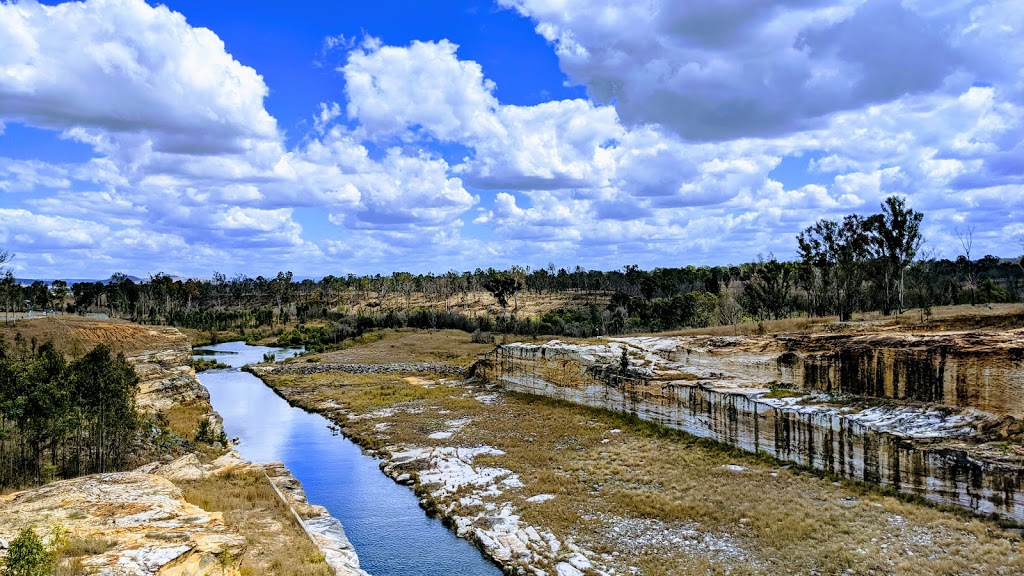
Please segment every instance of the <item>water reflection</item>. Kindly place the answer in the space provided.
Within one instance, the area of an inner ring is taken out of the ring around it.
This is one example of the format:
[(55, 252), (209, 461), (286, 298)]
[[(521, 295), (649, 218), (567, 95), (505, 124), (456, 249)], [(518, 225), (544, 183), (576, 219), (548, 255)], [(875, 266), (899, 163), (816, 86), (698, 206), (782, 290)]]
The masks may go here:
[[(239, 453), (254, 461), (283, 461), (303, 484), (310, 502), (323, 505), (344, 524), (347, 534), (358, 552), (364, 569), (372, 574), (389, 575), (467, 575), (501, 575), (500, 571), (467, 542), (456, 537), (437, 520), (426, 516), (412, 491), (393, 482), (380, 472), (377, 460), (362, 454), (359, 448), (346, 438), (332, 434), (327, 419), (290, 406), (254, 376), (236, 369), (208, 371), (200, 374), (200, 379), (210, 391), (213, 407), (223, 416), (227, 436), (240, 438)], [(262, 360), (264, 353), (275, 353), (278, 359), (297, 352), (263, 347), (250, 347), (240, 343), (228, 343), (205, 348), (238, 353), (216, 355), (218, 361), (237, 367)]]
[(242, 342), (231, 342), (212, 346), (205, 346), (196, 350), (197, 356), (214, 358), (218, 361), (234, 368), (239, 368), (245, 365), (261, 362), (266, 354), (274, 354), (277, 361), (281, 361), (293, 357), (302, 352), (303, 348), (277, 348), (261, 346), (250, 346)]

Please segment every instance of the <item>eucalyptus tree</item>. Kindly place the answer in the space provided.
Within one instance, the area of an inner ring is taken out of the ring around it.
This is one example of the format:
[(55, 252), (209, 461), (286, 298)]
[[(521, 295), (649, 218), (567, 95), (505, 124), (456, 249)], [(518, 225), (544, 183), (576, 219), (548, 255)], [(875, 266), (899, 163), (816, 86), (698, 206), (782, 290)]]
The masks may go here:
[(751, 279), (744, 288), (743, 294), (747, 309), (751, 312), (755, 313), (762, 319), (781, 319), (790, 313), (792, 302), (792, 286), (795, 266), (788, 262), (779, 262), (771, 253), (768, 260), (760, 258)]
[(969, 226), (964, 229), (957, 228), (956, 232), (961, 248), (957, 250), (958, 254), (957, 263), (962, 270), (966, 283), (971, 295), (971, 306), (976, 305), (976, 299), (977, 277), (975, 266), (971, 259), (971, 255), (973, 247), (973, 239), (975, 230), (975, 226)]
[(797, 277), (798, 282), (807, 294), (809, 316), (826, 315), (831, 309), (830, 302), (834, 280), (834, 270), (837, 264), (838, 222), (822, 219), (797, 235), (798, 251), (800, 262)]
[(881, 271), (877, 279), (881, 286), (881, 307), (883, 314), (890, 315), (894, 309), (900, 314), (904, 309), (904, 282), (906, 269), (912, 263), (924, 240), (920, 230), (923, 214), (907, 208), (905, 198), (890, 195), (882, 204), (882, 213), (870, 217), (871, 249)]
[(824, 219), (817, 222), (800, 233), (797, 238), (802, 263), (805, 268), (804, 281), (809, 290), (823, 295), (831, 288), (836, 310), (841, 321), (849, 321), (863, 296), (863, 285), (867, 277), (867, 270), (870, 254), (872, 220), (854, 214), (846, 216), (841, 222)]
[(503, 315), (507, 314), (508, 301), (509, 297), (516, 295), (522, 289), (523, 285), (521, 279), (516, 275), (506, 272), (495, 271), (492, 269), (485, 278), (482, 283), (483, 288), (492, 294), (502, 309)]
[(51, 306), (63, 313), (65, 301), (69, 293), (68, 285), (66, 281), (62, 280), (54, 280), (50, 286), (50, 294)]

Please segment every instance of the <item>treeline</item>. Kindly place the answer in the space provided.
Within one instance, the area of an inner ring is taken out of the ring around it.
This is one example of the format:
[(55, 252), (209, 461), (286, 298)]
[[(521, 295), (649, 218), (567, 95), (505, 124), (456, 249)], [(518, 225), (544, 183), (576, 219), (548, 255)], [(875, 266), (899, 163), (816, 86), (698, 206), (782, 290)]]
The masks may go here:
[(698, 292), (688, 293), (651, 301), (615, 294), (611, 304), (591, 304), (553, 310), (534, 316), (511, 313), (498, 315), (459, 312), (434, 308), (418, 308), (331, 314), (332, 322), (325, 326), (300, 326), (281, 332), (276, 341), (281, 346), (303, 346), (316, 353), (376, 329), (420, 328), (425, 329), (455, 329), (470, 333), (526, 335), (530, 336), (555, 335), (581, 337), (666, 330), (683, 326), (705, 327), (722, 324), (718, 308), (724, 297)]
[(64, 477), (122, 469), (136, 442), (141, 419), (134, 408), (139, 380), (134, 370), (121, 354), (114, 355), (108, 347), (100, 345), (80, 358), (70, 362), (49, 343), (30, 349), (20, 337), (11, 351), (0, 348), (0, 487), (29, 485)]
[[(296, 322), (326, 321), (329, 325), (309, 334), (283, 334), (283, 340), (308, 338), (313, 342), (329, 342), (374, 328), (405, 326), (547, 334), (586, 335), (665, 330), (781, 318), (793, 315), (836, 316), (848, 321), (855, 312), (878, 310), (885, 314), (899, 313), (911, 307), (927, 310), (940, 305), (1017, 302), (1024, 298), (1024, 262), (988, 256), (975, 259), (971, 252), (971, 231), (961, 234), (954, 261), (921, 255), (923, 214), (907, 208), (903, 199), (893, 196), (884, 201), (878, 214), (819, 221), (797, 235), (797, 259), (788, 262), (769, 255), (741, 265), (642, 269), (633, 265), (610, 271), (557, 268), (553, 264), (537, 269), (515, 266), (506, 270), (484, 269), (436, 274), (347, 275), (295, 281), (291, 272), (280, 272), (273, 278), (215, 275), (210, 280), (181, 280), (159, 273), (139, 283), (120, 273), (105, 282), (20, 286), (9, 273), (0, 286), (7, 309), (23, 309), (22, 301), (75, 313), (101, 312), (143, 323), (164, 324), (210, 331), (277, 333)], [(539, 316), (525, 317), (519, 306), (522, 295), (562, 294), (565, 307)], [(500, 314), (465, 312), (495, 301), (501, 308)]]

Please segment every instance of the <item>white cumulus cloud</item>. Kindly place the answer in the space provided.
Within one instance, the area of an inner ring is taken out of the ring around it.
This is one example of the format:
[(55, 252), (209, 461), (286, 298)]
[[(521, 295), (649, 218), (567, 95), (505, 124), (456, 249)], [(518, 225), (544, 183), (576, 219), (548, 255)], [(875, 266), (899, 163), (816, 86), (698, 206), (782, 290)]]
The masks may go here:
[(152, 7), (142, 0), (91, 0), (44, 6), (32, 1), (0, 4), (0, 107), (6, 120), (20, 120), (37, 126), (60, 129), (82, 127), (114, 134), (142, 132), (152, 139), (155, 150), (196, 153), (214, 153), (243, 148), (247, 139), (275, 139), (276, 123), (262, 105), (268, 90), (262, 78), (251, 68), (241, 64), (225, 51), (224, 43), (209, 29), (191, 27), (182, 15), (162, 6)]
[(537, 31), (553, 44), (564, 72), (599, 102), (614, 102), (621, 117), (629, 124), (658, 123), (691, 140), (724, 140), (745, 136), (776, 135), (814, 127), (817, 121), (837, 111), (850, 110), (904, 96), (948, 89), (963, 90), (973, 82), (1015, 82), (1018, 92), (1022, 86), (1019, 71), (1024, 59), (1020, 35), (1024, 11), (1016, 0), (951, 2), (880, 0), (742, 0), (731, 2), (656, 0), (566, 0), (555, 3), (542, 0), (498, 0), (502, 4), (534, 20)]

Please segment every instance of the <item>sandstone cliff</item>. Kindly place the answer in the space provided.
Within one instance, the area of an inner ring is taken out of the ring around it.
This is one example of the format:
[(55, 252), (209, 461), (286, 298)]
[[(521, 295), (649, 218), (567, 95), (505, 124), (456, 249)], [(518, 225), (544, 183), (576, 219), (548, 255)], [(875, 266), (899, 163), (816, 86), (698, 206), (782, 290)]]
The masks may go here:
[(126, 358), (133, 366), (139, 377), (139, 392), (137, 396), (137, 404), (140, 410), (150, 412), (169, 408), (176, 405), (199, 403), (209, 405), (209, 393), (198, 381), (191, 365), (192, 353), (191, 345), (186, 337), (174, 328), (152, 327), (140, 327), (136, 329), (148, 331), (147, 346), (144, 350), (133, 350), (126, 352)]
[(116, 353), (123, 353), (140, 377), (140, 389), (137, 399), (138, 406), (142, 411), (152, 412), (176, 405), (197, 402), (208, 404), (209, 395), (195, 378), (195, 374), (191, 367), (191, 347), (187, 338), (175, 328), (139, 325), (120, 320), (100, 320), (69, 315), (56, 315), (21, 322), (15, 327), (6, 328), (0, 336), (10, 338), (16, 333), (39, 342), (51, 342), (60, 350), (72, 357), (78, 357), (100, 344), (108, 346)]
[(1012, 438), (1022, 430), (1018, 419), (1024, 411), (1024, 332), (1013, 331), (993, 334), (952, 333), (921, 337), (908, 335), (765, 337), (645, 337), (614, 339), (591, 345), (575, 345), (554, 341), (543, 345), (513, 344), (500, 346), (478, 363), (475, 372), (512, 389), (634, 414), (660, 424), (846, 477), (885, 485), (933, 500), (1024, 522), (1024, 448)]

